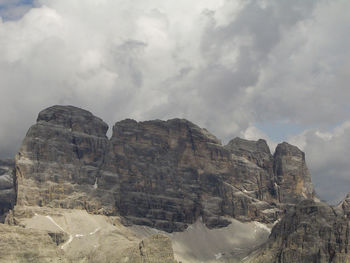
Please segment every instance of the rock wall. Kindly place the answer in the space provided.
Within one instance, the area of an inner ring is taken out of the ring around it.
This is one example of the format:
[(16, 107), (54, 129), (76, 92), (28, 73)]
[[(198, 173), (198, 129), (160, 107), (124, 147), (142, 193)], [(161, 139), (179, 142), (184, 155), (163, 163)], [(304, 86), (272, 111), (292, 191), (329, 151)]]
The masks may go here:
[(15, 182), (14, 179), (15, 179), (14, 172), (14, 160), (2, 159), (0, 159), (0, 223), (3, 223), (7, 213), (10, 209), (12, 209), (15, 204), (16, 200)]
[(35, 205), (68, 208), (82, 208), (94, 213), (101, 213), (109, 215), (121, 214), (127, 223), (146, 225), (168, 231), (181, 231), (201, 217), (208, 227), (221, 227), (230, 223), (224, 216), (233, 217), (243, 221), (256, 220), (270, 224), (279, 218), (286, 203), (295, 203), (303, 199), (313, 197), (313, 189), (303, 153), (295, 147), (285, 143), (279, 145), (273, 157), (264, 140), (251, 141), (235, 138), (228, 145), (222, 146), (218, 139), (207, 131), (186, 120), (179, 119), (138, 122), (128, 119), (114, 124), (112, 137), (108, 140), (106, 133), (108, 127), (104, 122), (87, 111), (70, 106), (54, 106), (40, 112), (36, 123), (29, 130), (16, 159), (16, 175), (18, 183), (17, 204), (22, 205)]
[(297, 203), (303, 199), (307, 198), (312, 200), (314, 196), (314, 192), (310, 174), (306, 165), (305, 158), (305, 154), (296, 147), (285, 142), (278, 145), (275, 152), (274, 157), (274, 173), (276, 177), (276, 182), (278, 190), (278, 198), (280, 202), (289, 203)]
[(99, 194), (93, 189), (99, 174), (108, 145), (106, 134), (108, 127), (102, 120), (94, 116), (90, 112), (71, 106), (54, 106), (39, 113), (36, 124), (30, 128), (16, 157), (16, 173), (18, 185), (17, 205), (40, 206), (46, 206), (95, 210), (102, 207), (95, 196)]
[(268, 242), (263, 249), (249, 260), (246, 262), (253, 263), (268, 263), (272, 262), (281, 263), (307, 263), (311, 262), (318, 263), (341, 263), (350, 262), (350, 221), (348, 216), (349, 210), (348, 211), (349, 196), (337, 207), (332, 207), (325, 203), (311, 200), (305, 200), (298, 204), (295, 208), (291, 209), (273, 229)]

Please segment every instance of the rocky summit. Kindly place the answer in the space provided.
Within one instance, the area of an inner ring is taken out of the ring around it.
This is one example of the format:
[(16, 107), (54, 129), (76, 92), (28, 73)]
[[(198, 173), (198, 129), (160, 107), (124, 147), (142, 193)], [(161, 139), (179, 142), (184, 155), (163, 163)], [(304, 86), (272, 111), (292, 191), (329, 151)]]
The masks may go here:
[[(211, 133), (184, 119), (158, 120), (139, 122), (129, 119), (114, 124), (111, 138), (106, 137), (108, 126), (104, 121), (85, 110), (71, 106), (53, 106), (40, 112), (36, 123), (30, 128), (14, 161), (6, 160), (0, 161), (0, 217), (5, 223), (0, 230), (5, 238), (0, 240), (1, 262), (218, 262), (348, 262), (348, 232), (350, 204), (348, 197), (336, 208), (321, 202), (316, 198), (305, 159), (305, 154), (296, 147), (285, 142), (278, 145), (272, 155), (265, 140), (251, 141), (235, 137), (225, 146)], [(17, 242), (19, 247), (8, 249), (7, 242)], [(38, 247), (48, 247), (39, 251)]]

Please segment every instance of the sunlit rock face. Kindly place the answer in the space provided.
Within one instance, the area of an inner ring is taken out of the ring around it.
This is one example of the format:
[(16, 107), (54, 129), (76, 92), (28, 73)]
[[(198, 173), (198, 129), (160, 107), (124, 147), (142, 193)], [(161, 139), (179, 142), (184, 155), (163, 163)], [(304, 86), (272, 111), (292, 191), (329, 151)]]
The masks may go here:
[(8, 211), (13, 208), (14, 205), (16, 200), (15, 184), (14, 179), (14, 160), (4, 159), (0, 159), (0, 223), (4, 222), (5, 217)]
[(251, 141), (235, 138), (228, 145), (222, 146), (219, 140), (207, 131), (184, 119), (160, 120), (138, 122), (128, 119), (116, 123), (113, 128), (113, 135), (109, 140), (106, 136), (108, 126), (100, 119), (89, 112), (72, 106), (54, 106), (40, 112), (36, 124), (30, 128), (16, 157), (16, 175), (18, 186), (17, 201), (18, 205), (31, 205), (85, 209), (94, 213), (123, 216), (127, 224), (141, 224), (171, 232), (181, 231), (201, 217), (209, 228), (226, 226), (231, 222), (224, 217), (232, 217), (244, 221), (255, 220), (269, 224), (280, 218), (285, 203), (295, 204), (304, 198), (313, 198), (313, 190), (303, 153), (295, 147), (284, 143), (278, 146), (273, 157), (264, 140)]
[(276, 181), (278, 186), (278, 198), (280, 202), (291, 203), (296, 203), (301, 200), (306, 198), (310, 199), (314, 199), (314, 191), (313, 186), (311, 181), (311, 177), (306, 164), (305, 159), (305, 154), (296, 147), (285, 142), (278, 145), (275, 152), (274, 157), (274, 173), (276, 177)]

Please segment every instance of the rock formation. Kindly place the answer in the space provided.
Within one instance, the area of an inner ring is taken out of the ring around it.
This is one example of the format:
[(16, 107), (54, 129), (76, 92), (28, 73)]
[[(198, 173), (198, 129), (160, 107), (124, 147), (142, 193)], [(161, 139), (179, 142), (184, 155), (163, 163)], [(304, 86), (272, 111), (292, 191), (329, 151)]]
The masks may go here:
[(39, 113), (36, 124), (31, 127), (28, 132), (16, 157), (16, 174), (18, 187), (17, 200), (17, 204), (31, 206), (35, 205), (71, 208), (78, 208), (91, 210), (101, 208), (101, 204), (96, 204), (94, 198), (95, 193), (94, 189), (94, 185), (99, 175), (100, 168), (103, 164), (108, 145), (108, 141), (106, 134), (108, 127), (102, 120), (94, 116), (90, 112), (70, 106), (65, 107), (59, 106), (54, 106)]
[(313, 192), (310, 176), (307, 170), (303, 153), (295, 147), (284, 143), (278, 146), (273, 157), (264, 139), (256, 142), (236, 138), (223, 147), (218, 139), (207, 131), (186, 120), (179, 119), (138, 122), (129, 119), (116, 123), (113, 128), (113, 135), (109, 141), (106, 136), (107, 126), (103, 121), (84, 110), (70, 106), (54, 106), (40, 112), (36, 124), (31, 127), (16, 158), (16, 172), (18, 184), (18, 205), (33, 205), (85, 209), (91, 212), (113, 215), (120, 214), (125, 218), (125, 222), (150, 226), (170, 232), (181, 231), (201, 216), (208, 227), (221, 227), (230, 223), (223, 216), (229, 216), (245, 221), (256, 220), (267, 223), (271, 223), (278, 219), (281, 212), (281, 205), (285, 203), (294, 203), (305, 198), (312, 198)]
[(274, 157), (274, 173), (276, 177), (276, 183), (278, 187), (278, 198), (280, 202), (287, 203), (297, 203), (303, 199), (313, 199), (314, 195), (313, 187), (311, 181), (311, 177), (305, 162), (305, 154), (296, 147), (285, 142), (278, 145), (275, 152)]
[(273, 229), (268, 242), (260, 252), (247, 262), (254, 263), (265, 263), (269, 262), (284, 263), (303, 263), (316, 262), (314, 263), (324, 262), (339, 263), (350, 262), (350, 222), (348, 216), (349, 211), (347, 206), (350, 199), (346, 198), (338, 207), (332, 207), (325, 203), (311, 200), (305, 200), (289, 211)]
[[(0, 161), (0, 218), (2, 222), (10, 209), (6, 219), (7, 224), (19, 225), (25, 228), (1, 226), (0, 232), (8, 233), (6, 241), (17, 243), (26, 251), (28, 243), (20, 243), (16, 238), (36, 234), (40, 239), (28, 237), (29, 241), (40, 245), (41, 240), (48, 244), (48, 250), (53, 253), (52, 262), (63, 262), (78, 261), (84, 254), (88, 262), (107, 262), (112, 258), (117, 262), (165, 262), (174, 262), (170, 234), (158, 235), (160, 230), (170, 233), (181, 231), (200, 222), (206, 229), (227, 228), (234, 220), (243, 224), (254, 221), (266, 231), (270, 231), (269, 226), (275, 225), (267, 243), (253, 254), (246, 258), (246, 262), (282, 262), (349, 262), (348, 251), (349, 237), (350, 195), (336, 208), (316, 200), (304, 153), (297, 148), (285, 142), (278, 145), (273, 156), (265, 140), (252, 141), (235, 138), (225, 146), (211, 133), (184, 119), (158, 120), (139, 122), (129, 119), (118, 122), (114, 125), (111, 139), (106, 138), (107, 124), (89, 112), (72, 106), (54, 106), (40, 112), (36, 123), (29, 130), (14, 161)], [(89, 218), (94, 225), (102, 216), (106, 222), (118, 216), (125, 226), (141, 225), (148, 229), (157, 229), (156, 235), (143, 238), (133, 237), (129, 240), (127, 228), (113, 228), (110, 223), (105, 225), (109, 230), (94, 236), (96, 243), (105, 246), (99, 253), (86, 255), (91, 248), (64, 250), (61, 244), (70, 244), (74, 240), (97, 232), (71, 234), (69, 222), (84, 222), (79, 212), (74, 218), (66, 215), (73, 211), (87, 211), (95, 218)], [(45, 233), (34, 232), (49, 224), (51, 216), (56, 216), (58, 221), (65, 217), (65, 230), (53, 221)], [(24, 257), (10, 249), (6, 261), (21, 262)], [(128, 245), (112, 251), (107, 250), (109, 242), (123, 242)], [(41, 257), (45, 263), (47, 254), (29, 254), (29, 258)], [(229, 259), (231, 255), (216, 253), (215, 257)], [(39, 227), (34, 222), (39, 219), (46, 223)], [(0, 250), (5, 251), (6, 245), (0, 240)], [(66, 257), (62, 258), (60, 247), (66, 252)], [(121, 238), (119, 229), (125, 229)]]
[(12, 160), (4, 159), (0, 159), (0, 223), (4, 222), (5, 217), (7, 213), (10, 209), (12, 209), (15, 204), (16, 198), (15, 184), (14, 179), (15, 181), (14, 170), (14, 161)]

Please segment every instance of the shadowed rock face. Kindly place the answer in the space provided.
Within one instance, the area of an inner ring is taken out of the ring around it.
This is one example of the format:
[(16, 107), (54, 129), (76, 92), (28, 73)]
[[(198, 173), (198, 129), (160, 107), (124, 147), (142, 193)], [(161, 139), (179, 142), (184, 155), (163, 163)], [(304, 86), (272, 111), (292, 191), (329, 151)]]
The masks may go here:
[(268, 242), (262, 250), (254, 258), (246, 262), (255, 263), (265, 263), (269, 262), (288, 263), (307, 263), (312, 262), (319, 263), (326, 262), (339, 263), (350, 262), (350, 223), (348, 215), (349, 212), (348, 207), (349, 198), (347, 198), (337, 207), (332, 207), (325, 203), (321, 202), (315, 202), (312, 200), (305, 200), (298, 204), (295, 208), (290, 210), (273, 229)]
[(16, 196), (14, 178), (14, 160), (0, 159), (0, 223), (4, 222), (5, 217), (7, 212), (14, 206), (16, 200)]
[(18, 205), (33, 205), (70, 208), (82, 208), (95, 213), (101, 213), (109, 215), (120, 214), (130, 223), (146, 225), (171, 232), (184, 230), (188, 224), (194, 223), (201, 216), (208, 227), (221, 227), (230, 223), (223, 216), (233, 217), (243, 221), (256, 220), (270, 224), (280, 217), (281, 209), (286, 202), (294, 203), (305, 198), (313, 198), (313, 193), (310, 176), (307, 170), (303, 153), (296, 148), (285, 143), (278, 146), (273, 157), (264, 140), (251, 141), (235, 138), (228, 145), (222, 146), (218, 139), (207, 131), (186, 120), (179, 119), (138, 122), (129, 119), (116, 123), (113, 128), (113, 134), (110, 140), (106, 137), (107, 126), (104, 122), (87, 111), (70, 106), (53, 106), (41, 112), (36, 123), (29, 130), (16, 159), (16, 173), (18, 184)]

